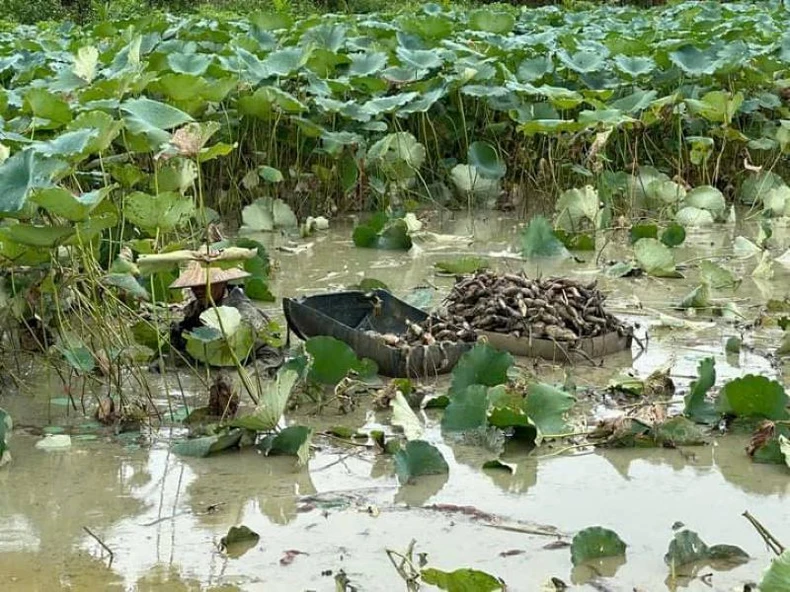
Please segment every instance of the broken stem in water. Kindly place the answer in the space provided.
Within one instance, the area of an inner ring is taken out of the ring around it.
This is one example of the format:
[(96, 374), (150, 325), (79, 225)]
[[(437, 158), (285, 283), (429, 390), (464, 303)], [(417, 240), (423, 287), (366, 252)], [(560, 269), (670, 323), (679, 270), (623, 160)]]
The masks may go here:
[(765, 542), (768, 547), (778, 556), (784, 552), (785, 548), (749, 511), (745, 511), (742, 515), (751, 523)]
[(108, 568), (111, 568), (114, 558), (114, 554), (112, 550), (105, 544), (103, 540), (90, 530), (87, 526), (83, 526), (83, 530), (97, 542), (109, 555)]
[[(417, 592), (419, 589), (419, 581), (420, 571), (414, 565), (412, 561), (413, 550), (417, 540), (412, 539), (405, 553), (402, 554), (394, 550), (386, 549), (387, 555), (393, 565), (400, 576), (405, 581), (408, 592)], [(400, 558), (400, 563), (396, 562), (396, 558)]]

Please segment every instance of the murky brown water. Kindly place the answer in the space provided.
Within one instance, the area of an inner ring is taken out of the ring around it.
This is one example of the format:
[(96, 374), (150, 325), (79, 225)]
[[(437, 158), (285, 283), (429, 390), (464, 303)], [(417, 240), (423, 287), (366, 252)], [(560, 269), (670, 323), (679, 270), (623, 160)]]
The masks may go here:
[[(738, 544), (754, 558), (731, 572), (714, 571), (708, 587), (700, 578), (676, 583), (686, 590), (742, 590), (744, 583), (757, 580), (772, 556), (741, 513), (749, 509), (782, 540), (790, 540), (790, 473), (783, 467), (753, 464), (744, 452), (745, 437), (720, 437), (710, 446), (676, 450), (616, 450), (569, 456), (553, 455), (558, 449), (508, 450), (506, 460), (519, 465), (515, 473), (483, 472), (478, 467), (490, 456), (482, 449), (444, 443), (435, 416), (426, 437), (438, 445), (450, 464), (450, 477), (421, 478), (417, 484), (399, 488), (389, 462), (360, 446), (350, 450), (320, 439), (307, 468), (295, 468), (292, 458), (264, 458), (252, 449), (205, 459), (182, 459), (169, 452), (170, 429), (157, 433), (150, 447), (133, 441), (75, 439), (71, 448), (58, 453), (34, 449), (36, 427), (86, 424), (86, 419), (67, 414), (67, 407), (47, 401), (63, 397), (55, 376), (32, 373), (25, 393), (0, 393), (0, 403), (20, 425), (12, 440), (14, 462), (0, 473), (0, 590), (335, 590), (334, 575), (343, 570), (358, 590), (405, 590), (384, 550), (405, 550), (412, 538), (431, 566), (449, 570), (470, 566), (502, 577), (512, 590), (537, 590), (552, 575), (583, 589), (596, 589), (589, 581), (595, 574), (572, 570), (568, 548), (544, 548), (557, 537), (492, 527), (490, 519), (452, 511), (450, 506), (471, 506), (498, 517), (498, 524), (534, 531), (550, 525), (566, 536), (593, 524), (615, 529), (628, 544), (627, 562), (594, 579), (610, 590), (671, 590), (663, 559), (676, 522), (682, 522), (709, 543)], [(463, 216), (445, 222), (441, 230), (459, 235), (475, 234), (475, 245), (425, 243), (419, 253), (385, 253), (352, 248), (349, 229), (337, 226), (330, 233), (311, 238), (312, 247), (298, 255), (272, 251), (280, 266), (274, 290), (277, 295), (295, 295), (357, 283), (363, 273), (387, 282), (399, 296), (409, 295), (416, 286), (436, 285), (435, 304), (452, 281), (432, 275), (432, 262), (461, 253), (497, 254), (497, 266), (520, 270), (522, 262), (501, 256), (515, 238), (514, 222), (494, 214), (477, 218), (474, 230)], [(657, 311), (682, 316), (668, 308), (695, 285), (696, 272), (691, 269), (686, 280), (602, 280), (614, 309), (650, 328), (648, 349), (633, 360), (628, 354), (612, 356), (601, 369), (577, 368), (574, 375), (578, 385), (603, 385), (613, 375), (630, 365), (642, 376), (672, 360), (677, 384), (685, 386), (694, 375), (699, 358), (715, 355), (719, 382), (746, 372), (777, 374), (763, 353), (776, 344), (778, 333), (767, 329), (744, 337), (751, 348), (735, 358), (723, 355), (723, 342), (737, 330), (723, 321), (697, 330), (656, 327)], [(678, 261), (726, 253), (736, 230), (727, 227), (691, 236), (677, 254)], [(788, 273), (778, 265), (774, 280), (757, 284), (747, 277), (735, 297), (746, 314), (769, 297), (785, 297)], [(243, 523), (262, 535), (258, 545), (237, 559), (228, 558), (215, 547), (230, 526)], [(315, 426), (341, 424), (357, 427), (388, 421), (361, 408), (349, 417), (332, 410), (309, 420)], [(566, 262), (551, 268), (524, 267), (530, 273), (592, 276), (595, 264)], [(83, 527), (100, 537), (115, 555), (110, 569), (107, 554)], [(540, 375), (562, 376), (557, 368), (542, 363)], [(755, 263), (732, 261), (729, 265), (748, 272)], [(603, 256), (615, 259), (621, 248), (612, 243)], [(304, 553), (284, 561), (292, 549)]]

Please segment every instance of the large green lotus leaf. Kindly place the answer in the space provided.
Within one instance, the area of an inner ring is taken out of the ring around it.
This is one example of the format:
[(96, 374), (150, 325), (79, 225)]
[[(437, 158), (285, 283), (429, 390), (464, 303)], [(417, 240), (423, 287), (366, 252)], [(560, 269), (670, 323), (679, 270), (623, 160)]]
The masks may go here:
[(386, 67), (388, 62), (388, 55), (382, 52), (362, 52), (349, 55), (351, 62), (348, 69), (348, 76), (353, 77), (358, 77), (369, 76), (378, 73)]
[[(92, 240), (104, 231), (117, 225), (119, 219), (119, 215), (115, 206), (108, 201), (102, 201), (94, 210), (88, 218), (76, 224), (75, 229), (76, 233), (63, 244), (69, 246), (80, 246)], [(104, 208), (108, 206), (106, 211), (98, 211)]]
[(458, 191), (464, 194), (470, 194), (482, 198), (496, 197), (500, 190), (500, 184), (498, 180), (485, 177), (479, 173), (476, 167), (472, 165), (463, 164), (459, 164), (452, 168), (450, 175), (453, 182)]
[(511, 14), (507, 12), (488, 9), (479, 9), (471, 12), (469, 16), (469, 25), (474, 30), (484, 31), (503, 35), (511, 32), (515, 25), (515, 17)]
[(575, 398), (568, 393), (544, 383), (536, 383), (530, 385), (527, 390), (527, 394), (524, 400), (524, 409), (532, 422), (537, 428), (541, 439), (547, 437), (559, 435), (568, 431), (565, 419), (567, 413), (575, 403)]
[(473, 384), (461, 391), (453, 391), (450, 401), (444, 412), (441, 423), (443, 432), (460, 432), (484, 429), (487, 424), (487, 413), (489, 405), (488, 394), (488, 388), (481, 384)]
[(647, 108), (657, 96), (657, 91), (653, 90), (647, 91), (639, 89), (635, 91), (631, 94), (614, 101), (609, 104), (611, 108), (616, 109), (629, 114), (634, 114)]
[(533, 82), (538, 80), (547, 74), (550, 74), (554, 69), (554, 64), (550, 56), (540, 56), (524, 59), (519, 65), (516, 73), (519, 80), (523, 82)]
[(685, 529), (675, 534), (664, 557), (665, 563), (671, 567), (673, 571), (679, 570), (683, 567), (698, 563), (707, 563), (713, 561), (720, 565), (725, 564), (731, 568), (749, 561), (749, 555), (737, 546), (719, 544), (709, 547), (695, 532)]
[(562, 49), (558, 54), (561, 61), (570, 69), (579, 73), (586, 73), (595, 72), (601, 69), (605, 61), (605, 56), (600, 51), (584, 50), (579, 51), (571, 55)]
[(644, 56), (631, 56), (619, 55), (614, 57), (614, 62), (617, 68), (624, 73), (629, 75), (634, 78), (651, 73), (656, 68), (656, 63), (652, 58)]
[(381, 115), (395, 112), (419, 96), (417, 92), (406, 92), (398, 94), (372, 99), (364, 103), (361, 107), (361, 112), (367, 116), (365, 120), (377, 117)]
[(283, 429), (276, 434), (269, 435), (262, 439), (257, 446), (266, 456), (275, 455), (286, 455), (297, 456), (297, 466), (305, 466), (309, 460), (310, 448), (313, 432), (312, 428), (300, 425), (294, 425)]
[(283, 229), (294, 228), (298, 226), (298, 221), (295, 215), (288, 205), (280, 199), (273, 199), (267, 196), (256, 200), (242, 210), (242, 217), (243, 225), (239, 232), (270, 232), (276, 229)]
[(464, 353), (453, 370), (452, 379), (449, 395), (451, 399), (457, 394), (463, 393), (470, 385), (482, 385), (491, 387), (506, 383), (508, 369), (514, 365), (514, 359), (509, 353), (498, 350), (486, 343), (477, 343), (472, 349)]
[(72, 68), (72, 73), (87, 83), (92, 82), (95, 77), (99, 60), (99, 53), (96, 47), (90, 46), (83, 46), (78, 49), (77, 53), (74, 57), (74, 64)]
[(40, 129), (55, 129), (63, 126), (70, 122), (72, 118), (71, 110), (67, 102), (55, 94), (43, 88), (32, 88), (24, 94), (24, 103), (25, 111), (47, 122), (36, 126)]
[(19, 223), (8, 226), (0, 229), (0, 235), (3, 241), (10, 241), (22, 245), (34, 247), (53, 248), (65, 242), (64, 241), (75, 233), (74, 227), (68, 226), (42, 225), (35, 225)]
[(687, 193), (683, 203), (690, 206), (711, 212), (717, 218), (723, 214), (727, 206), (724, 200), (724, 195), (717, 189), (708, 185), (703, 185), (693, 189)]
[(165, 165), (157, 168), (153, 177), (150, 178), (150, 190), (158, 193), (177, 192), (183, 195), (193, 186), (198, 177), (198, 173), (197, 166), (193, 160), (186, 158), (175, 157), (167, 161)]
[(620, 127), (626, 124), (635, 122), (636, 120), (626, 115), (621, 111), (617, 109), (599, 109), (597, 110), (583, 110), (578, 114), (577, 119), (578, 123), (586, 126), (593, 127), (597, 126), (605, 128), (609, 128)]
[(449, 473), (449, 466), (439, 450), (428, 442), (420, 440), (411, 440), (394, 455), (395, 471), (401, 484), (408, 483), (418, 476), (444, 474)]
[(365, 223), (360, 223), (354, 228), (352, 238), (355, 246), (363, 248), (374, 248), (386, 250), (409, 250), (412, 246), (412, 241), (409, 235), (409, 228), (404, 219), (398, 218), (392, 219), (384, 212), (378, 212)]
[(653, 438), (657, 445), (669, 447), (702, 445), (708, 441), (705, 431), (690, 420), (682, 416), (675, 416), (653, 426), (652, 431)]
[(415, 69), (424, 69), (428, 70), (442, 67), (444, 63), (439, 53), (435, 50), (408, 49), (404, 47), (397, 47), (396, 54), (406, 68)]
[(244, 362), (250, 354), (254, 345), (255, 337), (252, 328), (241, 319), (239, 311), (235, 308), (226, 306), (220, 306), (208, 310), (201, 314), (200, 319), (205, 325), (190, 332), (184, 333), (187, 352), (195, 359), (213, 366), (231, 367)]
[(34, 145), (33, 150), (46, 157), (54, 157), (61, 156), (74, 158), (83, 155), (93, 139), (98, 136), (98, 131), (91, 129), (81, 129), (63, 133), (54, 139), (46, 142), (42, 142)]
[(675, 260), (672, 252), (668, 247), (656, 239), (650, 238), (644, 238), (637, 241), (634, 245), (634, 250), (636, 259), (641, 268), (648, 274), (658, 277), (666, 277), (673, 278), (682, 277), (680, 273), (676, 270)]
[(11, 416), (4, 409), (0, 408), (0, 467), (11, 462), (11, 457), (9, 451), (9, 442), (11, 433), (13, 428), (13, 424)]
[(147, 233), (153, 236), (159, 231), (167, 232), (173, 230), (186, 223), (195, 214), (195, 207), (192, 199), (175, 192), (167, 192), (161, 193), (156, 196), (141, 192), (135, 192), (126, 197), (124, 204), (124, 212), (127, 219)]
[(716, 402), (716, 409), (721, 413), (750, 418), (764, 418), (774, 420), (785, 420), (790, 418), (787, 408), (789, 400), (781, 383), (763, 376), (749, 374), (731, 381), (721, 389)]
[(187, 53), (174, 53), (167, 54), (167, 62), (171, 70), (176, 73), (193, 75), (194, 76), (201, 76), (205, 73), (212, 61), (211, 57), (205, 54)]
[(469, 147), (467, 155), (470, 166), (474, 166), (476, 170), (482, 177), (490, 179), (500, 179), (505, 176), (507, 169), (506, 165), (498, 153), (495, 147), (486, 142), (475, 141)]
[(745, 178), (740, 187), (739, 198), (742, 203), (749, 205), (762, 203), (768, 192), (775, 188), (786, 187), (784, 180), (778, 174), (768, 171), (760, 171)]
[[(432, 40), (437, 40), (449, 38), (454, 30), (456, 24), (449, 14), (420, 14), (412, 15), (404, 13), (404, 17), (398, 21), (404, 32), (412, 33), (422, 38)], [(431, 5), (425, 4), (424, 9)]]
[(16, 153), (0, 164), (0, 213), (17, 213), (24, 207), (31, 190), (38, 188), (46, 187), (51, 185), (50, 178), (51, 169), (40, 160), (40, 156), (32, 150), (24, 150)]
[(276, 12), (256, 12), (250, 15), (250, 22), (256, 27), (264, 31), (274, 31), (290, 29), (293, 24), (293, 17), (286, 12), (282, 11)]
[(697, 372), (698, 376), (696, 380), (691, 383), (689, 392), (684, 398), (685, 405), (684, 410), (684, 415), (699, 423), (708, 424), (713, 424), (717, 422), (720, 415), (716, 410), (712, 401), (707, 400), (707, 394), (714, 385), (716, 380), (715, 366), (715, 362), (714, 358), (710, 357), (704, 359), (699, 363)]
[(330, 52), (336, 53), (344, 46), (349, 29), (348, 25), (340, 23), (327, 23), (308, 28), (302, 37), (301, 44), (306, 45), (313, 44), (317, 47), (323, 48)]
[(759, 586), (760, 592), (784, 592), (790, 589), (790, 549), (782, 552), (780, 556), (772, 560), (770, 565), (764, 573)]
[(588, 185), (583, 188), (576, 188), (568, 190), (562, 193), (555, 206), (556, 218), (556, 226), (570, 232), (577, 232), (591, 225), (596, 228), (600, 216), (601, 206), (598, 193), (592, 186)]
[(180, 456), (195, 457), (205, 457), (218, 452), (224, 451), (237, 446), (241, 440), (244, 433), (242, 429), (235, 428), (225, 433), (185, 440), (176, 443), (173, 447), (173, 451)]
[(520, 244), (522, 256), (527, 258), (544, 257), (567, 256), (567, 250), (560, 239), (556, 235), (549, 221), (544, 216), (534, 216), (523, 230), (520, 237)]
[(275, 379), (264, 384), (262, 393), (257, 406), (250, 414), (239, 417), (233, 420), (230, 425), (260, 432), (264, 432), (272, 430), (277, 426), (284, 413), (293, 388), (299, 377), (299, 373), (292, 369), (284, 367), (278, 371)]
[(146, 301), (150, 300), (150, 293), (138, 282), (137, 278), (130, 273), (110, 273), (101, 278), (101, 283), (105, 285), (116, 287), (138, 299)]
[(151, 89), (161, 93), (172, 101), (178, 103), (186, 102), (198, 98), (203, 94), (203, 90), (209, 86), (209, 83), (201, 77), (188, 74), (176, 74), (172, 73), (161, 76), (155, 83), (151, 85)]
[(625, 556), (627, 546), (614, 531), (598, 526), (586, 528), (578, 532), (574, 537), (571, 543), (571, 559), (574, 566), (609, 557)]
[(308, 339), (305, 345), (305, 349), (310, 355), (312, 359), (309, 375), (309, 379), (322, 384), (335, 385), (347, 375), (349, 371), (358, 367), (359, 361), (353, 350), (345, 343), (329, 336), (319, 336)]
[(194, 120), (190, 115), (170, 105), (143, 97), (135, 99), (129, 99), (121, 104), (120, 109), (126, 114), (124, 118), (127, 128), (131, 133), (143, 136), (152, 148), (157, 148), (168, 141), (171, 136), (164, 130), (169, 130)]
[(676, 213), (675, 218), (677, 223), (686, 228), (705, 227), (712, 226), (715, 222), (714, 215), (708, 210), (690, 206), (685, 206)]
[(448, 572), (442, 571), (435, 568), (424, 568), (421, 572), (422, 579), (425, 583), (449, 592), (495, 592), (505, 589), (503, 583), (493, 576), (485, 572), (468, 568), (463, 568)]
[(713, 50), (701, 50), (692, 45), (686, 45), (678, 49), (669, 53), (670, 60), (687, 74), (693, 76), (711, 75), (716, 71), (718, 64)]
[(773, 188), (765, 193), (763, 198), (764, 212), (768, 213), (773, 217), (780, 217), (790, 215), (790, 187), (784, 186)]
[(292, 47), (274, 51), (267, 56), (263, 61), (263, 68), (269, 73), (267, 77), (276, 76), (284, 77), (288, 76), (305, 65), (310, 57), (310, 50), (305, 47)]
[(395, 398), (391, 401), (392, 413), (391, 424), (401, 428), (407, 440), (416, 440), (420, 438), (424, 431), (424, 426), (407, 402), (402, 392), (397, 391)]
[(112, 185), (80, 195), (76, 195), (61, 187), (57, 187), (35, 190), (31, 196), (31, 200), (46, 210), (51, 214), (65, 218), (72, 221), (84, 221), (94, 209), (115, 189), (116, 185)]
[(738, 110), (743, 103), (744, 99), (743, 93), (739, 92), (733, 95), (732, 93), (724, 91), (712, 91), (705, 94), (700, 100), (692, 99), (686, 99), (686, 103), (693, 114), (694, 113), (700, 115), (709, 121), (729, 125)]
[(277, 107), (282, 111), (286, 113), (298, 114), (308, 110), (307, 106), (292, 95), (275, 87), (267, 86), (263, 86), (257, 90), (252, 95), (243, 97), (239, 100), (239, 109), (242, 114), (253, 116), (266, 120), (270, 118), (273, 112), (273, 107)]
[(96, 132), (89, 140), (85, 149), (85, 153), (92, 154), (106, 151), (119, 134), (123, 126), (123, 122), (115, 120), (108, 114), (101, 111), (89, 111), (80, 114), (68, 124), (68, 129), (72, 131), (85, 129), (92, 130)]

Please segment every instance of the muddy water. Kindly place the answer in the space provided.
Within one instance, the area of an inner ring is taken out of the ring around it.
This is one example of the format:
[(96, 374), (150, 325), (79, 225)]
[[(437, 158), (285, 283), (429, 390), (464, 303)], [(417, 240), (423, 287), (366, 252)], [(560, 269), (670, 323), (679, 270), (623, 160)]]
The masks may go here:
[[(414, 538), (416, 553), (427, 553), (428, 565), (449, 570), (470, 566), (502, 577), (512, 590), (537, 590), (552, 576), (583, 589), (634, 590), (742, 590), (744, 583), (757, 580), (771, 557), (742, 513), (751, 510), (782, 540), (790, 528), (790, 476), (784, 467), (752, 464), (744, 452), (745, 437), (720, 437), (710, 446), (671, 450), (618, 450), (559, 455), (561, 446), (530, 451), (509, 448), (504, 460), (517, 466), (515, 473), (482, 471), (478, 468), (491, 457), (484, 449), (441, 440), (437, 417), (430, 416), (427, 438), (438, 445), (450, 465), (450, 474), (399, 488), (389, 461), (362, 447), (347, 448), (321, 439), (307, 467), (298, 469), (290, 458), (264, 458), (252, 449), (205, 459), (181, 459), (168, 452), (171, 439), (182, 434), (177, 428), (160, 430), (141, 439), (94, 438), (95, 426), (63, 405), (61, 389), (55, 377), (31, 371), (24, 393), (2, 392), (0, 403), (20, 424), (12, 440), (14, 462), (0, 474), (0, 590), (335, 590), (335, 577), (342, 572), (358, 590), (405, 590), (385, 550), (403, 551)], [(536, 266), (507, 256), (517, 231), (513, 221), (495, 216), (436, 220), (430, 230), (461, 236), (475, 234), (475, 244), (429, 240), (411, 254), (355, 250), (342, 226), (308, 241), (312, 246), (296, 255), (275, 249), (285, 241), (277, 237), (270, 245), (280, 267), (274, 289), (278, 295), (296, 295), (355, 284), (363, 274), (385, 281), (401, 296), (437, 303), (452, 281), (432, 275), (431, 264), (438, 259), (469, 253), (487, 254), (499, 268), (586, 278), (595, 274), (595, 261)], [(668, 308), (695, 285), (694, 259), (728, 253), (736, 228), (693, 234), (676, 256), (690, 263), (686, 280), (601, 279), (613, 308), (648, 332), (647, 351), (610, 357), (600, 369), (579, 367), (572, 373), (578, 386), (600, 386), (629, 366), (642, 377), (670, 362), (677, 385), (686, 387), (700, 358), (715, 355), (719, 382), (749, 372), (777, 376), (767, 354), (779, 337), (774, 329), (745, 334), (746, 349), (738, 356), (725, 356), (722, 344), (739, 330), (724, 322), (677, 329), (662, 328), (659, 313), (683, 316)], [(663, 557), (677, 521), (698, 532), (707, 543), (738, 544), (754, 558), (732, 571), (700, 570), (711, 578), (669, 580)], [(625, 564), (607, 565), (598, 574), (571, 568), (569, 551), (553, 544), (592, 524), (615, 529), (629, 545)], [(729, 262), (747, 275), (735, 298), (749, 317), (768, 298), (784, 297), (788, 274), (778, 266), (774, 280), (756, 283), (747, 276), (756, 262)], [(242, 522), (261, 535), (260, 543), (239, 558), (228, 558), (215, 548), (229, 527)], [(351, 416), (329, 409), (319, 418), (306, 418), (315, 427), (340, 424), (357, 428), (388, 423), (385, 415), (374, 415), (365, 403)], [(46, 452), (33, 448), (43, 426), (67, 426), (73, 434), (87, 434), (63, 452)], [(542, 376), (561, 379), (563, 371), (545, 362), (534, 368)], [(198, 402), (199, 385), (185, 377), (188, 404)], [(615, 241), (604, 250), (603, 259), (616, 259), (624, 249)], [(172, 380), (161, 386), (163, 403), (175, 386)], [(111, 567), (108, 555), (86, 528), (113, 552)]]

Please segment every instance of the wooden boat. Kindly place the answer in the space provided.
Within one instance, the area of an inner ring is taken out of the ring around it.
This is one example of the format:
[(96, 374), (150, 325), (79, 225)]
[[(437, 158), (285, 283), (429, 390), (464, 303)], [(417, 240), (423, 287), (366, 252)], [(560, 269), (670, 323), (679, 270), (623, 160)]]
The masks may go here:
[(283, 299), (284, 314), (290, 330), (302, 340), (321, 335), (330, 336), (344, 342), (352, 348), (359, 357), (366, 357), (376, 362), (381, 374), (392, 377), (424, 377), (448, 373), (455, 366), (462, 354), (471, 348), (472, 344), (446, 342), (408, 348), (388, 346), (380, 336), (387, 334), (404, 335), (407, 329), (406, 320), (417, 323), (427, 319), (427, 313), (406, 303), (385, 290), (375, 290), (371, 292), (349, 291), (321, 294), (294, 299), (288, 298)]

